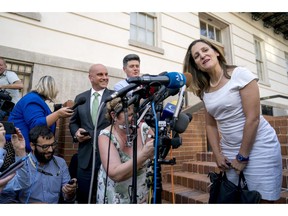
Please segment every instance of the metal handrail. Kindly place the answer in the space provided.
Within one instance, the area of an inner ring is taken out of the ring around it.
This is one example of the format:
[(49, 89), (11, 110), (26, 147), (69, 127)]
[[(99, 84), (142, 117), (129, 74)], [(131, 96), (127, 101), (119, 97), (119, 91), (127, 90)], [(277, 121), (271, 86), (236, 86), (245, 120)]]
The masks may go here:
[(276, 98), (281, 98), (288, 99), (288, 96), (280, 95), (273, 95), (271, 96), (261, 97), (260, 100), (264, 100)]

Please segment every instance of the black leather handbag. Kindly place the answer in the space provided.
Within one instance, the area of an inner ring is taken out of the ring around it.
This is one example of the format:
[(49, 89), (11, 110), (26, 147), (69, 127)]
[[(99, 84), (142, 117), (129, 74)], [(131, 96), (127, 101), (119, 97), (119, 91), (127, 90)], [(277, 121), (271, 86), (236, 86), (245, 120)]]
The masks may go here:
[(249, 191), (248, 188), (243, 172), (240, 172), (239, 178), (238, 185), (236, 185), (227, 179), (226, 172), (214, 173), (216, 172), (211, 172), (207, 175), (210, 177), (211, 184), (210, 187), (210, 192), (209, 203), (235, 204), (240, 203), (246, 204), (259, 203), (261, 199), (261, 195), (258, 191), (252, 190), (254, 191)]

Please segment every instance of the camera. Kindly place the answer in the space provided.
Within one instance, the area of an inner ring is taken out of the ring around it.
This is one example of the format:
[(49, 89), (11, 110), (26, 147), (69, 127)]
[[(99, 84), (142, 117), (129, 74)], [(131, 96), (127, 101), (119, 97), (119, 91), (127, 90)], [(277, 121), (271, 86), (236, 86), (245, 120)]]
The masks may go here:
[(0, 109), (3, 111), (7, 112), (9, 114), (12, 110), (13, 109), (15, 104), (12, 101), (11, 103), (12, 97), (11, 98), (10, 93), (4, 89), (1, 89), (0, 92)]
[(54, 104), (54, 112), (55, 112), (62, 108), (63, 106), (63, 104)]

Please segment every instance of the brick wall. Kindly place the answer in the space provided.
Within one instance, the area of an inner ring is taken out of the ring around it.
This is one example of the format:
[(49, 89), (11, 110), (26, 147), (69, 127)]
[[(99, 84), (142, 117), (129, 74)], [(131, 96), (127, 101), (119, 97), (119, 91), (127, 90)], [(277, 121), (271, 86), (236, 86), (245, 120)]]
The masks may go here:
[[(169, 160), (171, 155), (176, 158), (176, 163), (174, 166), (166, 165), (161, 165), (162, 181), (165, 182), (166, 180), (166, 173), (178, 171), (180, 171), (184, 162), (192, 160), (196, 160), (196, 152), (204, 152), (208, 151), (207, 146), (207, 142), (205, 126), (205, 118), (203, 108), (201, 110), (193, 114), (193, 118), (191, 122), (185, 132), (180, 135), (182, 138), (182, 144), (180, 147), (169, 152), (165, 159)], [(58, 151), (58, 155), (64, 158), (69, 166), (72, 155), (76, 153), (78, 148), (78, 144), (73, 142), (72, 137), (69, 130), (69, 119), (60, 119), (57, 124), (57, 132), (56, 137), (58, 137), (59, 144)], [(287, 163), (288, 167), (288, 116), (280, 117), (264, 116), (272, 126), (275, 130), (278, 136), (281, 146), (282, 155), (287, 155), (287, 159), (282, 163)], [(68, 106), (72, 106), (74, 102), (68, 101), (64, 105)]]
[[(78, 148), (78, 143), (73, 143), (73, 139), (70, 132), (69, 128), (69, 124), (70, 118), (68, 118), (62, 119), (62, 118), (57, 121), (56, 136), (57, 140), (58, 138), (58, 144), (57, 155), (65, 159), (65, 160), (68, 165), (69, 166), (72, 156), (77, 152)], [(62, 105), (72, 107), (74, 103), (74, 102), (69, 100)]]

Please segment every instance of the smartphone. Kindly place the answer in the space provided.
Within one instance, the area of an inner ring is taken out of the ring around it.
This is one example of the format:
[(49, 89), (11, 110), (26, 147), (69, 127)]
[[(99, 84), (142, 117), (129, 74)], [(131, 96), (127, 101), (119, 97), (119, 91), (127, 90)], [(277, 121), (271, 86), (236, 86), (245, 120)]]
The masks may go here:
[(0, 179), (2, 179), (15, 172), (25, 164), (25, 160), (29, 157), (27, 156), (23, 158), (22, 158), (11, 165), (0, 174)]
[(68, 183), (69, 184), (71, 185), (74, 184), (75, 181), (72, 179), (70, 179)]
[(6, 132), (6, 134), (16, 134), (16, 130), (13, 122), (3, 121), (0, 122), (3, 124), (3, 125)]
[(87, 131), (81, 131), (80, 134), (85, 136), (89, 136), (91, 134)]

